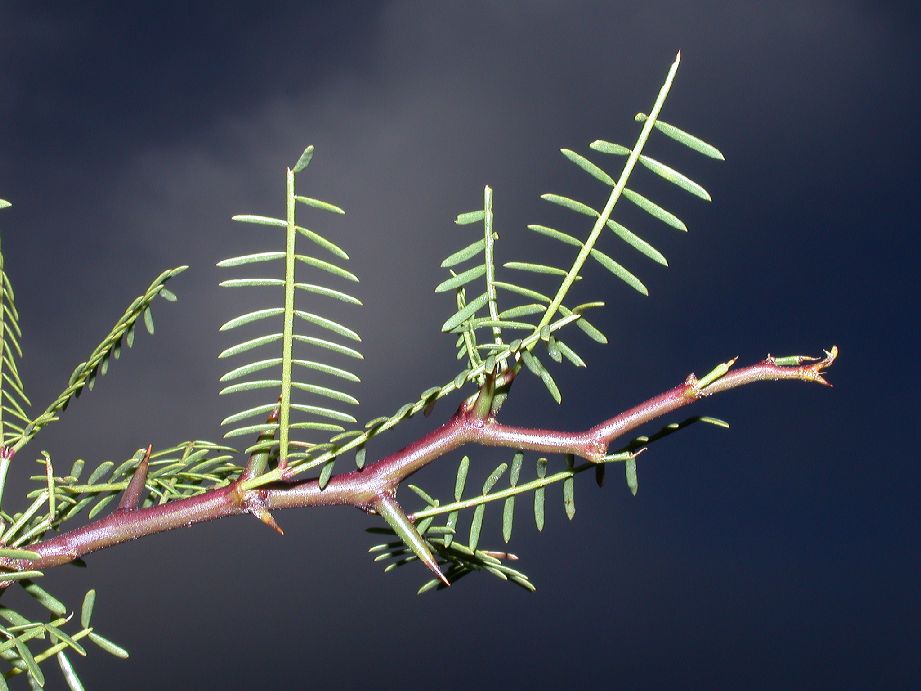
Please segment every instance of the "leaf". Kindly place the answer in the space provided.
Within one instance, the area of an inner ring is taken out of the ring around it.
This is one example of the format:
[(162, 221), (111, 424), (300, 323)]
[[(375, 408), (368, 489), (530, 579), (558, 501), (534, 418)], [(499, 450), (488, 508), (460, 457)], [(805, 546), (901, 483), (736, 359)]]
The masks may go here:
[(0, 548), (0, 558), (13, 559), (36, 560), (42, 556), (38, 553), (30, 550), (14, 548)]
[(345, 211), (341, 208), (335, 205), (313, 198), (302, 196), (295, 196), (296, 201), (311, 207), (337, 214), (344, 215)]
[(480, 222), (485, 218), (485, 212), (482, 208), (474, 211), (459, 214), (454, 221), (458, 225), (467, 225)]
[(307, 322), (328, 330), (346, 338), (357, 342), (361, 342), (360, 336), (354, 331), (332, 320), (310, 313), (298, 310), (294, 310), (294, 314), (301, 319)]
[(693, 195), (706, 201), (712, 201), (708, 192), (700, 185), (683, 174), (656, 160), (646, 156), (641, 156), (639, 160), (645, 167), (661, 177)]
[[(563, 493), (564, 508), (568, 519), (572, 520), (575, 514), (574, 489), (574, 475), (570, 475), (567, 479), (564, 480), (562, 489)], [(572, 454), (567, 454), (567, 469), (573, 471), (574, 460)]]
[(34, 680), (39, 687), (43, 687), (45, 683), (45, 678), (36, 661), (26, 645), (18, 638), (13, 640), (19, 656), (24, 663), (29, 674)]
[(625, 468), (626, 482), (631, 494), (635, 496), (638, 490), (638, 481), (637, 476), (636, 461), (635, 457), (631, 457), (624, 461)]
[(443, 281), (436, 286), (435, 291), (437, 293), (456, 289), (482, 276), (486, 271), (486, 265), (478, 265), (474, 267)]
[(332, 254), (344, 260), (349, 260), (348, 254), (338, 246), (317, 233), (301, 226), (295, 226), (296, 232), (306, 237), (315, 244), (330, 252)]
[(587, 365), (577, 353), (576, 353), (563, 342), (559, 340), (556, 340), (556, 345), (562, 355), (574, 365), (578, 367), (584, 367)]
[(91, 641), (105, 651), (118, 658), (127, 659), (129, 655), (128, 651), (111, 641), (94, 632), (90, 632), (88, 635)]
[(622, 194), (629, 201), (656, 218), (670, 226), (682, 231), (686, 232), (687, 228), (685, 224), (673, 214), (672, 214), (645, 197), (625, 187)]
[[(504, 504), (502, 530), (504, 542), (509, 543), (511, 536), (514, 517), (515, 495), (506, 498)], [(510, 487), (514, 487), (517, 485), (523, 458), (523, 454), (519, 451), (513, 458), (510, 474)]]
[(469, 319), (480, 309), (487, 304), (489, 297), (487, 293), (483, 293), (465, 306), (446, 321), (440, 329), (444, 332), (449, 332), (455, 329)]
[(475, 256), (484, 250), (485, 246), (485, 239), (480, 239), (461, 249), (455, 252), (442, 261), (441, 268), (447, 268), (463, 262)]
[(599, 167), (583, 156), (569, 149), (561, 149), (561, 153), (569, 160), (593, 177), (605, 184), (612, 187), (616, 184), (616, 181)]
[(555, 401), (559, 404), (561, 403), (561, 395), (557, 386), (551, 376), (536, 357), (527, 350), (522, 350), (521, 355), (525, 365), (532, 373), (539, 377), (546, 387)]
[(649, 258), (663, 266), (668, 266), (666, 258), (656, 249), (651, 245), (635, 234), (621, 224), (609, 219), (607, 225), (615, 234), (629, 245)]
[(550, 275), (562, 276), (566, 276), (568, 272), (566, 270), (556, 267), (543, 264), (525, 262), (511, 261), (505, 263), (503, 266), (510, 269)]
[(28, 571), (0, 572), (0, 583), (36, 578), (43, 576), (43, 572), (34, 570)]
[[(534, 509), (535, 523), (538, 531), (542, 531), (545, 524), (544, 487), (538, 487), (534, 493)], [(537, 476), (540, 480), (545, 477), (548, 463), (546, 458), (539, 458), (536, 466)]]
[[(723, 154), (715, 147), (709, 144), (703, 140), (661, 120), (657, 119), (654, 125), (657, 129), (667, 136), (695, 151), (711, 158), (719, 160), (725, 160)], [(640, 113), (634, 118), (638, 122), (644, 122), (647, 118), (646, 114)]]
[(331, 263), (311, 256), (298, 254), (294, 257), (299, 261), (307, 265), (353, 282), (360, 281), (356, 275), (349, 271)]
[(459, 464), (456, 476), (454, 492), (455, 501), (460, 501), (462, 497), (469, 469), (470, 461), (468, 456), (464, 456)]
[(633, 289), (645, 296), (648, 296), (648, 290), (644, 284), (634, 275), (607, 255), (599, 250), (591, 249), (591, 256), (602, 266)]
[(313, 156), (314, 151), (314, 147), (311, 145), (306, 148), (295, 164), (292, 170), (294, 173), (298, 173), (304, 170), (310, 162)]
[(609, 154), (621, 156), (629, 156), (632, 151), (628, 148), (618, 144), (603, 140), (595, 140), (590, 144), (590, 148), (605, 154)]
[(247, 255), (243, 255), (223, 260), (217, 263), (217, 266), (223, 268), (232, 267), (255, 263), (261, 263), (285, 258), (285, 253), (278, 251), (272, 251), (270, 252), (264, 252), (252, 253)]
[(479, 540), (485, 513), (486, 504), (480, 504), (475, 507), (473, 516), (471, 522), (469, 533), (468, 544), (471, 550), (476, 550)]
[(583, 244), (581, 240), (573, 236), (543, 225), (528, 225), (527, 228), (532, 231), (573, 246), (582, 247)]
[(563, 207), (584, 215), (591, 216), (599, 216), (596, 211), (584, 203), (559, 195), (549, 193), (541, 195), (541, 199)]
[(219, 329), (219, 331), (227, 331), (253, 322), (278, 316), (284, 314), (284, 308), (269, 308), (257, 310), (240, 316), (225, 322)]
[(328, 483), (333, 471), (335, 462), (335, 457), (323, 465), (318, 481), (319, 490), (324, 490)]
[[(257, 215), (236, 215), (231, 217), (233, 221), (262, 225), (266, 225), (280, 227), (287, 227), (287, 221), (280, 219)], [(223, 264), (217, 264), (220, 266)]]
[(84, 687), (68, 657), (62, 651), (57, 653), (57, 658), (63, 675), (70, 691), (84, 691)]
[(294, 284), (295, 289), (304, 291), (332, 298), (355, 305), (363, 305), (360, 300), (344, 292), (312, 284), (298, 282)]
[[(154, 326), (151, 309), (148, 306), (143, 312), (143, 319), (145, 327), (149, 334), (154, 335)], [(105, 361), (103, 359), (103, 364)]]
[(54, 614), (60, 616), (66, 616), (68, 611), (65, 605), (59, 600), (46, 591), (37, 584), (29, 581), (24, 581), (22, 584), (24, 590), (40, 604)]

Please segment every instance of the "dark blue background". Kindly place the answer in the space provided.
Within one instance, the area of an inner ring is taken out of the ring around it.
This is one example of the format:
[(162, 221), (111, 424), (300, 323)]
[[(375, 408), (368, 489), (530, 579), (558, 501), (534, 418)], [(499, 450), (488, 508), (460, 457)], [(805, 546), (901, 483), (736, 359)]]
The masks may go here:
[[(49, 587), (75, 602), (91, 584), (99, 589), (96, 625), (132, 651), (130, 663), (96, 654), (77, 665), (92, 688), (236, 688), (339, 687), (911, 688), (921, 686), (921, 518), (915, 417), (918, 409), (918, 12), (892, 3), (445, 3), (148, 3), (5, 3), (0, 9), (0, 195), (15, 204), (2, 215), (3, 250), (18, 294), (26, 352), (22, 373), (33, 401), (44, 406), (137, 293), (166, 265), (193, 265), (173, 286), (181, 302), (158, 307), (156, 338), (147, 337), (35, 444), (61, 462), (126, 458), (139, 446), (219, 436), (218, 422), (237, 402), (218, 399), (220, 324), (240, 312), (214, 263), (255, 242), (232, 213), (281, 214), (284, 170), (309, 142), (318, 148), (304, 185), (349, 211), (329, 231), (351, 254), (366, 307), (351, 322), (364, 337), (360, 419), (388, 413), (423, 389), (454, 375), (451, 340), (437, 335), (451, 302), (430, 289), (445, 276), (438, 261), (466, 241), (452, 221), (457, 212), (477, 207), (486, 182), (494, 187), (500, 259), (519, 257), (528, 223), (581, 225), (538, 199), (547, 190), (589, 199), (598, 189), (558, 155), (560, 146), (584, 150), (593, 138), (633, 141), (635, 111), (648, 109), (677, 49), (684, 59), (663, 117), (717, 143), (728, 159), (720, 165), (655, 141), (651, 152), (702, 181), (715, 199), (711, 206), (645, 179), (646, 189), (688, 221), (687, 236), (638, 217), (629, 218), (671, 261), (667, 272), (613, 243), (606, 246), (648, 283), (649, 299), (604, 279), (606, 348), (572, 337), (589, 363), (588, 373), (560, 371), (565, 404), (558, 410), (532, 381), (521, 381), (505, 410), (507, 421), (582, 429), (723, 360), (842, 348), (831, 390), (799, 384), (760, 385), (705, 401), (694, 412), (729, 418), (732, 430), (693, 429), (655, 446), (640, 462), (640, 493), (632, 499), (615, 471), (602, 491), (580, 477), (573, 525), (556, 503), (540, 536), (521, 512), (511, 547), (539, 587), (532, 595), (484, 576), (465, 580), (449, 592), (416, 597), (420, 569), (382, 576), (367, 556), (369, 518), (346, 509), (282, 513), (283, 539), (251, 520), (235, 518), (92, 555), (88, 569), (48, 574)], [(372, 447), (372, 456), (399, 447), (432, 422), (415, 420)], [(481, 476), (508, 455), (470, 450)], [(434, 488), (454, 472), (448, 458), (419, 481)], [(495, 510), (482, 542), (501, 544)]]

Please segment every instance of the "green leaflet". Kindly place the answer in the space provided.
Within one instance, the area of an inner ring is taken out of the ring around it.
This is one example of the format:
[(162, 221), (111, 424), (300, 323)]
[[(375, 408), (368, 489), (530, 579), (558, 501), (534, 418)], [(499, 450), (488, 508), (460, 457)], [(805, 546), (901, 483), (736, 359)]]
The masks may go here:
[[(543, 487), (540, 487), (535, 490), (534, 495), (533, 509), (534, 513), (536, 527), (538, 531), (542, 531), (545, 524), (545, 492)], [(547, 459), (542, 457), (538, 459), (536, 466), (537, 478), (541, 479), (545, 477), (548, 463)]]
[[(313, 346), (326, 353), (361, 359), (361, 354), (355, 349), (328, 339), (298, 332), (304, 325), (334, 334), (347, 341), (360, 342), (360, 335), (341, 321), (315, 309), (306, 310), (297, 308), (298, 295), (319, 296), (350, 304), (361, 304), (358, 298), (323, 284), (330, 275), (356, 283), (359, 277), (342, 266), (298, 251), (297, 242), (309, 242), (342, 261), (350, 259), (344, 249), (298, 219), (298, 210), (307, 206), (307, 213), (318, 210), (341, 215), (345, 212), (338, 206), (296, 192), (296, 175), (306, 170), (315, 153), (311, 145), (305, 149), (295, 165), (286, 172), (286, 206), (284, 219), (252, 215), (234, 216), (235, 220), (285, 229), (280, 249), (253, 253), (222, 261), (218, 265), (225, 269), (256, 263), (283, 267), (280, 275), (225, 280), (221, 286), (235, 288), (280, 288), (278, 305), (250, 312), (229, 320), (220, 329), (226, 331), (257, 322), (272, 321), (275, 332), (235, 344), (220, 353), (219, 358), (230, 358), (260, 351), (259, 357), (235, 366), (222, 377), (221, 382), (235, 382), (221, 389), (221, 395), (249, 392), (259, 395), (264, 401), (225, 417), (222, 425), (232, 425), (247, 420), (247, 424), (228, 430), (224, 436), (240, 437), (252, 434), (257, 443), (250, 449), (259, 450), (251, 462), (252, 475), (257, 476), (267, 469), (268, 455), (265, 451), (277, 446), (278, 459), (289, 459), (291, 444), (319, 453), (331, 443), (302, 440), (304, 434), (341, 434), (346, 430), (337, 422), (354, 423), (355, 417), (325, 407), (296, 402), (301, 397), (329, 399), (351, 405), (359, 403), (350, 393), (315, 382), (314, 374), (351, 382), (360, 381), (354, 373), (319, 359), (301, 359), (294, 356), (294, 344)], [(328, 459), (320, 473), (324, 487), (333, 472), (332, 459)], [(267, 370), (274, 370), (272, 378), (248, 379), (252, 375)], [(309, 419), (295, 421), (291, 415), (295, 413)], [(298, 280), (310, 275), (311, 281)]]
[(565, 276), (567, 271), (558, 267), (542, 264), (512, 261), (514, 262), (507, 262), (503, 265), (509, 269), (549, 275)]
[(306, 147), (304, 151), (298, 159), (292, 170), (296, 174), (304, 170), (312, 159), (314, 151), (313, 145)]
[(539, 225), (528, 225), (527, 228), (532, 231), (550, 238), (558, 240), (564, 243), (580, 247), (583, 245), (582, 241), (573, 236), (545, 226)]
[(338, 266), (311, 256), (303, 255), (295, 255), (296, 260), (303, 263), (312, 268), (318, 269), (353, 282), (358, 282), (358, 277), (354, 274)]
[(354, 331), (334, 321), (315, 314), (306, 312), (299, 310), (295, 310), (294, 315), (307, 322), (328, 330), (339, 335), (354, 341), (361, 342), (360, 336)]
[(318, 233), (300, 226), (295, 227), (297, 232), (310, 240), (315, 244), (321, 247), (341, 259), (348, 260), (349, 258), (348, 254), (337, 245), (328, 240)]
[(482, 252), (485, 246), (485, 239), (480, 239), (450, 255), (441, 263), (441, 268), (448, 268), (468, 260), (473, 257)]
[[(574, 476), (572, 474), (564, 480), (562, 485), (564, 509), (568, 519), (573, 520), (575, 513), (574, 486)], [(572, 472), (574, 468), (574, 458), (570, 453), (566, 458), (568, 471)]]
[(480, 222), (484, 219), (485, 215), (484, 210), (480, 209), (474, 211), (462, 213), (457, 216), (454, 222), (459, 225), (467, 225)]
[(314, 208), (342, 215), (346, 214), (344, 210), (337, 206), (317, 199), (301, 196), (296, 196), (295, 199), (298, 202)]
[(583, 203), (564, 196), (549, 193), (541, 195), (541, 199), (587, 216), (596, 216), (599, 214), (593, 208)]
[(285, 252), (259, 252), (235, 257), (218, 262), (217, 266), (221, 268), (226, 268), (239, 266), (248, 264), (272, 261), (285, 258)]
[[(272, 367), (281, 365), (283, 359), (279, 357), (259, 361), (238, 367), (221, 377), (220, 381), (227, 381), (265, 369)], [(359, 378), (354, 374), (344, 369), (317, 362), (305, 360), (292, 360), (292, 364), (317, 371), (354, 382), (358, 382)]]
[(623, 240), (629, 245), (649, 258), (663, 266), (668, 266), (666, 258), (657, 250), (651, 245), (619, 223), (610, 219), (607, 224), (619, 238)]
[(287, 223), (285, 220), (256, 215), (236, 215), (231, 218), (235, 221), (260, 225), (266, 225), (280, 227), (286, 227)]
[[(665, 135), (695, 151), (713, 159), (721, 160), (725, 160), (723, 154), (715, 147), (709, 144), (703, 140), (661, 120), (655, 121), (655, 127)], [(645, 122), (648, 116), (642, 113), (638, 113), (634, 119), (638, 122)]]
[(644, 284), (634, 275), (601, 251), (593, 248), (591, 252), (591, 257), (596, 260), (599, 264), (612, 273), (612, 274), (643, 295), (648, 296), (648, 290)]
[(448, 332), (453, 330), (472, 317), (473, 314), (484, 306), (488, 302), (489, 296), (485, 293), (483, 293), (465, 306), (445, 322), (442, 326), (442, 332)]
[(706, 201), (712, 201), (709, 193), (700, 185), (676, 170), (649, 157), (641, 156), (639, 161), (647, 168), (664, 179), (695, 196)]
[(435, 289), (435, 293), (454, 290), (484, 275), (486, 271), (486, 267), (481, 264), (456, 275), (438, 284)]
[(628, 200), (644, 211), (670, 226), (682, 231), (687, 232), (687, 228), (685, 224), (673, 214), (669, 212), (645, 197), (629, 189), (623, 189), (623, 196)]
[(625, 461), (625, 467), (626, 483), (632, 495), (636, 496), (638, 489), (638, 485), (636, 463), (636, 459), (632, 457)]
[(253, 322), (278, 316), (284, 313), (284, 308), (267, 308), (248, 313), (224, 323), (218, 330), (225, 331), (249, 324)]
[(555, 382), (549, 373), (535, 356), (528, 351), (521, 351), (522, 358), (527, 369), (540, 378), (557, 404), (561, 404), (561, 394)]
[(561, 149), (561, 153), (568, 159), (593, 177), (605, 184), (613, 187), (617, 182), (599, 167), (580, 154), (568, 149)]

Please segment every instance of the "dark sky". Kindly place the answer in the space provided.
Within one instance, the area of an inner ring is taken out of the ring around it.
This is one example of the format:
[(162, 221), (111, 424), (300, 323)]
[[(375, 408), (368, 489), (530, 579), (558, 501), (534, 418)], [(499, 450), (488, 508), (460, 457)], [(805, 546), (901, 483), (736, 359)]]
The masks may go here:
[[(921, 686), (921, 474), (913, 441), (918, 407), (918, 109), (919, 13), (894, 3), (275, 3), (4, 3), (0, 9), (0, 196), (15, 203), (0, 219), (4, 253), (17, 293), (27, 355), (21, 370), (33, 402), (44, 406), (130, 302), (162, 268), (188, 262), (193, 268), (171, 285), (181, 301), (156, 308), (157, 334), (146, 337), (18, 461), (26, 476), (32, 453), (46, 447), (57, 461), (123, 459), (140, 446), (220, 436), (219, 421), (235, 404), (217, 397), (221, 349), (231, 343), (216, 328), (240, 312), (214, 263), (252, 244), (251, 231), (228, 220), (234, 213), (282, 214), (284, 170), (308, 143), (318, 148), (304, 185), (349, 211), (330, 228), (351, 255), (365, 309), (351, 322), (364, 337), (360, 419), (384, 414), (455, 373), (451, 340), (437, 333), (451, 306), (431, 288), (445, 276), (438, 262), (464, 242), (452, 219), (480, 202), (483, 184), (493, 185), (501, 252), (527, 251), (525, 224), (580, 223), (538, 200), (547, 191), (586, 196), (597, 189), (557, 153), (600, 138), (633, 141), (635, 111), (647, 110), (678, 48), (683, 62), (663, 117), (715, 142), (728, 159), (719, 165), (658, 141), (653, 154), (679, 165), (711, 190), (711, 206), (646, 180), (690, 226), (686, 236), (635, 216), (631, 221), (670, 259), (668, 271), (612, 246), (650, 287), (647, 299), (595, 274), (608, 305), (600, 321), (612, 341), (605, 347), (578, 340), (589, 372), (559, 371), (565, 404), (557, 409), (534, 382), (522, 381), (504, 410), (508, 422), (581, 429), (734, 355), (749, 363), (766, 355), (842, 349), (828, 389), (797, 384), (759, 385), (705, 401), (694, 412), (727, 418), (732, 430), (693, 429), (655, 446), (642, 458), (637, 498), (613, 471), (600, 491), (583, 475), (572, 525), (556, 503), (540, 536), (521, 513), (511, 546), (539, 589), (532, 595), (486, 576), (467, 578), (448, 592), (416, 597), (422, 568), (383, 576), (367, 555), (371, 519), (346, 508), (283, 513), (284, 539), (242, 517), (145, 540), (89, 557), (89, 568), (48, 574), (49, 587), (76, 602), (89, 585), (99, 589), (96, 625), (132, 651), (129, 663), (98, 654), (77, 662), (90, 688), (600, 688), (908, 688)], [(372, 457), (400, 447), (433, 422), (415, 420), (372, 447)], [(433, 489), (452, 475), (456, 456), (418, 480)], [(510, 455), (474, 452), (481, 474)], [(482, 541), (501, 545), (496, 511)], [(455, 401), (437, 407), (435, 420), (448, 415)]]

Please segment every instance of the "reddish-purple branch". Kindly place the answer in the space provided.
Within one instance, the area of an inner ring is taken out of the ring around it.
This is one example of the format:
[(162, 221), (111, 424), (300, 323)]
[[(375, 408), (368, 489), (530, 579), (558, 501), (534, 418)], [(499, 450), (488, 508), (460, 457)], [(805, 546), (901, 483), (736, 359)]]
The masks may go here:
[(110, 515), (79, 528), (26, 547), (41, 556), (34, 561), (2, 559), (0, 566), (10, 569), (44, 569), (64, 564), (87, 554), (137, 538), (228, 516), (250, 513), (280, 532), (270, 512), (279, 509), (332, 505), (351, 505), (370, 512), (383, 495), (391, 495), (405, 479), (436, 459), (464, 444), (475, 444), (549, 453), (572, 454), (593, 462), (601, 461), (613, 441), (642, 425), (707, 396), (758, 381), (787, 379), (827, 384), (821, 374), (835, 359), (837, 351), (834, 347), (822, 361), (799, 357), (794, 364), (780, 364), (771, 357), (757, 364), (729, 371), (714, 379), (709, 376), (699, 380), (693, 374), (682, 384), (586, 430), (577, 432), (506, 426), (489, 417), (481, 420), (469, 406), (462, 406), (447, 423), (400, 450), (382, 458), (363, 469), (334, 476), (322, 490), (317, 479), (291, 483), (282, 483), (244, 490), (241, 481), (189, 498), (141, 509), (136, 509), (139, 492), (133, 481), (129, 486), (127, 496)]

